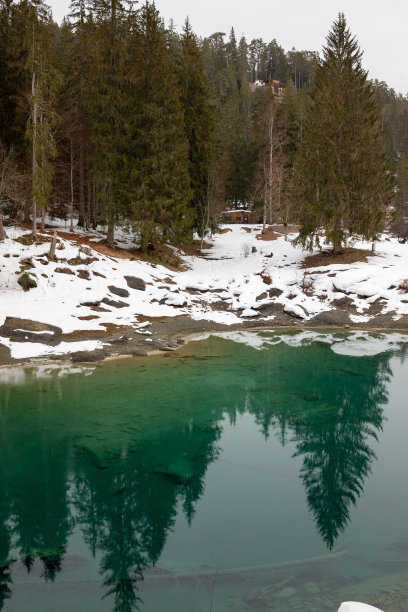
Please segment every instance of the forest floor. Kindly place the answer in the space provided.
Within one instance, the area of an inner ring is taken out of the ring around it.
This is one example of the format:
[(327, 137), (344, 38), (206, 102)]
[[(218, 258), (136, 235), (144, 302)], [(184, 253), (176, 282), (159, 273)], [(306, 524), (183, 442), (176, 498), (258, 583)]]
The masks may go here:
[[(198, 240), (184, 252), (170, 246), (155, 246), (144, 259), (140, 254), (129, 231), (124, 227), (117, 232), (114, 250), (106, 247), (104, 232), (76, 230), (70, 233), (60, 222), (49, 220), (37, 243), (31, 244), (29, 228), (7, 227), (7, 239), (0, 243), (0, 365), (54, 360), (95, 361), (120, 355), (137, 356), (159, 351), (170, 353), (192, 335), (251, 329), (290, 329), (337, 328), (355, 330), (408, 332), (408, 245), (400, 244), (395, 237), (385, 234), (376, 244), (376, 253), (371, 253), (371, 244), (357, 242), (335, 257), (326, 251), (310, 253), (292, 245), (297, 228), (290, 228), (287, 236), (282, 226), (272, 226), (263, 233), (260, 225), (227, 225), (201, 246)], [(54, 261), (48, 258), (50, 242), (55, 230), (58, 242)], [(25, 291), (19, 282), (35, 281), (35, 287)]]

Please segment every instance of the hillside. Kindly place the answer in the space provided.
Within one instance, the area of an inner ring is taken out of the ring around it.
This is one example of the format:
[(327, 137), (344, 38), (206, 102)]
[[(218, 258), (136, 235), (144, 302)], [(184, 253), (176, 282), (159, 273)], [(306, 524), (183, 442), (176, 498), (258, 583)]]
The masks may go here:
[[(57, 227), (58, 241), (55, 260), (48, 260), (48, 254), (53, 228), (48, 226), (37, 244), (30, 244), (29, 233), (21, 227), (7, 227), (8, 238), (0, 243), (0, 359), (2, 364), (28, 359), (71, 356), (75, 361), (98, 360), (110, 355), (142, 355), (155, 350), (174, 350), (189, 333), (260, 327), (338, 327), (354, 329), (408, 329), (408, 294), (406, 290), (408, 263), (408, 248), (391, 235), (384, 235), (372, 255), (370, 244), (360, 243), (337, 257), (316, 253), (312, 255), (292, 245), (294, 233), (285, 238), (282, 227), (275, 226), (262, 235), (260, 226), (236, 226), (226, 226), (207, 243), (201, 252), (190, 255), (173, 250), (178, 268), (155, 263), (155, 253), (146, 261), (140, 259), (125, 229), (119, 232), (116, 251), (103, 245), (103, 233), (78, 231), (73, 235)], [(37, 286), (25, 291), (18, 282), (22, 275), (34, 281)]]

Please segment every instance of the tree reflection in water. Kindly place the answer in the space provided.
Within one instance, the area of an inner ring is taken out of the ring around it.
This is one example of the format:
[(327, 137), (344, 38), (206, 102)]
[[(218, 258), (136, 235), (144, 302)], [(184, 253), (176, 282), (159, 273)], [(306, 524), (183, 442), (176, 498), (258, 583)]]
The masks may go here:
[[(248, 412), (253, 415), (264, 437), (275, 435), (282, 445), (295, 444), (295, 455), (304, 458), (301, 473), (309, 507), (321, 537), (330, 550), (350, 519), (350, 510), (361, 494), (376, 455), (370, 445), (382, 428), (390, 371), (390, 353), (355, 359), (351, 370), (346, 359), (336, 355), (326, 346), (296, 349), (282, 345), (261, 353), (240, 345), (238, 350), (234, 384), (227, 384), (228, 360), (206, 359), (187, 368), (175, 362), (170, 367), (159, 371), (164, 388), (155, 391), (149, 379), (144, 383), (146, 397), (152, 396), (147, 418), (142, 396), (142, 412), (134, 416), (135, 390), (133, 382), (120, 388), (121, 405), (112, 410), (102, 378), (93, 377), (49, 381), (47, 399), (31, 387), (11, 390), (15, 401), (1, 403), (0, 499), (0, 610), (11, 595), (10, 559), (22, 558), (29, 572), (36, 557), (43, 563), (43, 578), (52, 582), (64, 566), (64, 553), (74, 528), (79, 528), (92, 556), (99, 556), (105, 597), (113, 597), (115, 612), (140, 609), (142, 601), (137, 592), (145, 568), (156, 564), (173, 529), (180, 503), (188, 523), (193, 521), (197, 503), (204, 491), (204, 479), (209, 465), (217, 459), (224, 415), (234, 424), (238, 414)], [(109, 423), (94, 415), (103, 398), (108, 404)], [(94, 380), (92, 410), (79, 411)], [(177, 384), (177, 395), (165, 408), (166, 416), (162, 424), (163, 397), (170, 397)], [(53, 384), (59, 387), (58, 398), (53, 393)], [(175, 371), (181, 379), (175, 382)], [(24, 413), (23, 427), (19, 421)]]

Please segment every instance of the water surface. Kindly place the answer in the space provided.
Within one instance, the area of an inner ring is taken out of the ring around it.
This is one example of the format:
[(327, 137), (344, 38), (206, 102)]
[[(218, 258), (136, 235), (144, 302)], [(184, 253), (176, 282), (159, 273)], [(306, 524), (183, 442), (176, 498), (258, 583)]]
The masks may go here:
[[(394, 342), (392, 350), (357, 356), (339, 354), (343, 336), (317, 336), (304, 342), (296, 333), (283, 343), (275, 333), (252, 334), (250, 345), (219, 337), (192, 343), (173, 355), (112, 362), (67, 373), (58, 368), (47, 367), (18, 370), (0, 380), (0, 609), (13, 611), (131, 611), (158, 612), (280, 610), (335, 610), (343, 599), (359, 599), (391, 611), (405, 610), (408, 602), (408, 492), (405, 475), (408, 464), (406, 385), (408, 370), (404, 342)], [(349, 343), (350, 347), (377, 341), (363, 336)]]

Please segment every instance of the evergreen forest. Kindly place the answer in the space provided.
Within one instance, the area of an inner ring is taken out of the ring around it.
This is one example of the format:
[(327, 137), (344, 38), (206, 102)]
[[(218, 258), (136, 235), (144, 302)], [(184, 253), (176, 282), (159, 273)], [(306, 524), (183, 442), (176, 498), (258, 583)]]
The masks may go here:
[[(56, 24), (44, 0), (0, 0), (0, 235), (4, 226), (17, 220), (31, 225), (34, 240), (39, 222), (44, 225), (46, 214), (64, 219), (69, 227), (97, 228), (105, 225), (107, 245), (114, 246), (115, 226), (126, 221), (143, 253), (155, 242), (177, 244), (189, 243), (196, 231), (200, 237), (216, 228), (225, 207), (253, 207), (265, 224), (301, 222), (300, 242), (310, 245), (321, 226), (330, 225), (329, 238), (335, 249), (347, 238), (344, 228), (371, 239), (386, 222), (405, 223), (408, 211), (408, 99), (381, 82), (368, 80), (359, 63), (361, 55), (340, 14), (321, 57), (316, 51), (283, 50), (271, 32), (271, 40), (236, 38), (233, 28), (229, 33), (216, 32), (203, 40), (195, 35), (188, 18), (180, 32), (171, 24), (165, 24), (154, 4), (112, 0), (73, 0), (61, 27)], [(337, 155), (340, 160), (360, 155), (358, 172), (361, 182), (369, 180), (371, 193), (362, 193), (354, 183), (352, 200), (346, 180), (317, 186), (317, 201), (324, 202), (319, 214), (311, 213), (318, 178), (311, 176), (311, 168), (326, 167), (333, 158), (324, 143), (332, 137), (320, 127), (324, 100), (338, 98), (335, 120), (345, 120), (345, 141), (360, 120), (348, 112), (342, 91), (357, 91), (367, 116), (361, 148), (354, 142)], [(348, 82), (334, 66), (336, 38), (344, 36), (353, 60)], [(365, 202), (356, 218), (349, 214), (356, 200)], [(380, 202), (367, 217), (372, 197)], [(318, 148), (322, 152), (317, 165), (313, 156)], [(375, 224), (364, 223), (369, 216)]]

